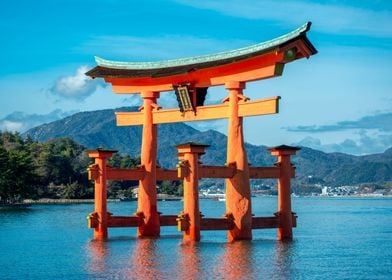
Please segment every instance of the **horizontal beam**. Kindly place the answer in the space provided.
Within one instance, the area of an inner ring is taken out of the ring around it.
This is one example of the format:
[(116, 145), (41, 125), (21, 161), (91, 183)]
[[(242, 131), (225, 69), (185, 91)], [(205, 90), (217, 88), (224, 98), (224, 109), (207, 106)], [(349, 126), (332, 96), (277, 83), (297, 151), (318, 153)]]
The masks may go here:
[[(181, 113), (179, 109), (175, 109), (157, 110), (153, 111), (153, 124), (170, 123), (181, 122), (198, 121), (215, 119), (228, 118), (230, 115), (229, 104), (224, 104), (201, 106), (197, 107), (196, 112), (190, 111)], [(279, 96), (270, 98), (252, 101), (243, 102), (239, 103), (239, 116), (242, 117), (254, 116), (272, 114), (276, 114), (279, 110)], [(117, 126), (124, 126), (143, 125), (144, 117), (143, 119), (144, 112), (116, 112)]]
[(143, 91), (158, 91), (160, 92), (173, 90), (173, 85), (178, 85), (190, 83), (195, 87), (207, 87), (224, 85), (227, 81), (238, 81), (245, 82), (265, 79), (283, 75), (284, 61), (285, 52), (270, 51), (269, 53), (240, 61), (237, 61), (229, 64), (201, 69), (193, 69), (176, 75), (164, 76), (116, 77), (106, 77), (105, 81), (112, 84), (112, 89), (114, 93), (125, 94), (139, 93)]
[(229, 230), (233, 228), (234, 224), (227, 219), (228, 218), (202, 218), (200, 221), (200, 229), (203, 230)]
[(130, 169), (130, 168), (125, 169), (108, 167), (107, 170), (107, 179), (110, 180), (141, 180), (144, 178), (145, 174), (145, 169), (143, 168)]
[[(202, 218), (200, 221), (200, 230), (229, 230), (233, 228), (233, 223), (229, 219), (225, 218)], [(110, 228), (117, 227), (138, 227), (143, 221), (140, 217), (134, 216), (110, 216), (108, 219), (108, 224), (106, 225)], [(281, 222), (279, 216), (272, 217), (252, 217), (252, 229), (279, 228)], [(178, 226), (177, 215), (162, 215), (159, 217), (160, 221), (160, 226)], [(292, 218), (293, 223), (293, 227), (296, 227), (297, 222), (296, 221), (297, 217), (293, 214)], [(94, 222), (88, 227), (93, 228), (98, 227), (98, 222)]]
[(211, 78), (211, 84), (214, 85), (218, 85), (223, 84), (228, 81), (246, 81), (244, 82), (255, 81), (260, 80), (282, 75), (284, 67), (284, 63), (275, 63), (277, 64), (273, 65), (267, 67), (251, 70), (238, 73), (221, 76)]
[(236, 167), (224, 166), (206, 166), (204, 165), (199, 167), (199, 177), (202, 178), (231, 178), (235, 175), (236, 171)]
[(177, 169), (172, 169), (174, 170), (169, 169), (165, 169), (157, 168), (156, 171), (156, 179), (160, 181), (166, 180), (171, 181), (176, 181), (181, 179), (182, 178), (178, 178), (178, 174)]
[[(144, 220), (139, 217), (135, 216), (110, 216), (108, 220), (108, 227), (138, 227), (143, 221)], [(163, 215), (159, 217), (161, 226), (177, 226), (177, 215)], [(97, 223), (90, 227), (97, 227), (98, 225)]]
[(110, 216), (108, 220), (108, 222), (107, 226), (110, 227), (138, 227), (141, 222), (142, 224), (142, 220), (140, 217), (134, 216)]
[(159, 218), (160, 222), (160, 226), (177, 226), (178, 224), (177, 220), (178, 216), (176, 215), (161, 215)]
[[(145, 174), (145, 169), (143, 168), (138, 168), (134, 169), (130, 168), (125, 169), (108, 167), (107, 170), (107, 179), (110, 180), (141, 180), (144, 178)], [(176, 169), (172, 170), (157, 168), (156, 171), (156, 176), (157, 180), (168, 180), (173, 181), (181, 179), (177, 177), (177, 171)]]
[[(231, 178), (235, 175), (236, 171), (236, 166), (212, 166), (200, 165), (199, 170), (199, 178)], [(144, 168), (128, 169), (124, 169), (108, 167), (107, 170), (107, 180), (140, 180), (144, 178), (145, 174)], [(278, 178), (280, 174), (280, 167), (249, 167), (249, 179), (261, 179)], [(179, 177), (177, 169), (166, 169), (156, 168), (156, 179), (160, 181), (166, 180), (171, 181), (175, 181), (183, 179)], [(291, 172), (292, 172), (291, 177), (294, 178), (295, 176), (295, 167), (292, 167)]]
[(278, 228), (280, 225), (280, 221), (279, 217), (252, 217), (252, 229), (257, 229), (274, 228)]

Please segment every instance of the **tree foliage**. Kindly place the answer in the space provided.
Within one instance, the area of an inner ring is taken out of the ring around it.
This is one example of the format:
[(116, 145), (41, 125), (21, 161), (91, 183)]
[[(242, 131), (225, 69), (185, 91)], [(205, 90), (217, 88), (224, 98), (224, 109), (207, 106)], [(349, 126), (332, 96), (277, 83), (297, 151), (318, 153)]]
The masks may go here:
[(38, 175), (36, 174), (32, 159), (26, 148), (26, 146), (19, 134), (13, 134), (8, 132), (1, 135), (0, 144), (0, 202), (12, 203), (17, 202), (26, 197), (32, 195), (33, 191), (32, 187), (37, 185), (38, 181)]
[[(87, 172), (87, 168), (91, 161), (85, 152), (85, 148), (68, 138), (62, 138), (50, 140), (44, 143), (35, 142), (29, 138), (23, 139), (18, 133), (0, 132), (0, 203), (11, 203), (23, 200), (25, 198), (31, 198), (35, 199), (42, 198), (93, 198), (93, 185), (88, 179)], [(135, 167), (140, 163), (140, 159), (136, 158), (132, 158), (128, 155), (123, 156), (116, 153), (108, 163), (114, 167), (125, 168)], [(109, 182), (109, 196), (117, 198), (119, 190), (121, 194), (126, 192), (132, 182)], [(133, 182), (134, 186), (138, 182)]]

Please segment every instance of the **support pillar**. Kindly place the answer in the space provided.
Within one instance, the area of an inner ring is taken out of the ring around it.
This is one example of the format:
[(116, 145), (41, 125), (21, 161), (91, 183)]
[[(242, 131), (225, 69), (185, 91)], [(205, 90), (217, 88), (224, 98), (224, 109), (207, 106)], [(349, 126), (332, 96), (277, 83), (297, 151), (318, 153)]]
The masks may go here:
[(231, 178), (226, 179), (226, 207), (227, 215), (233, 214), (234, 220), (234, 228), (228, 232), (228, 238), (229, 242), (236, 240), (248, 240), (252, 239), (252, 225), (251, 202), (251, 198), (249, 176), (249, 170), (246, 152), (244, 144), (243, 129), (243, 118), (239, 117), (238, 108), (239, 100), (247, 101), (247, 98), (243, 96), (242, 91), (245, 87), (244, 82), (228, 82), (224, 85), (229, 92), (229, 97), (225, 99), (229, 101), (229, 108), (230, 114), (228, 126), (227, 159), (227, 164), (236, 164), (236, 174)]
[(198, 172), (199, 168), (199, 157), (203, 154), (205, 149), (208, 145), (199, 144), (191, 142), (181, 144), (176, 146), (181, 160), (179, 168), (185, 171), (183, 183), (184, 193), (184, 209), (180, 219), (185, 219), (184, 223), (187, 223), (187, 228), (184, 232), (183, 237), (184, 241), (200, 241), (200, 223), (201, 215), (199, 207), (199, 195), (198, 186), (199, 176)]
[(156, 101), (160, 94), (156, 92), (147, 91), (140, 94), (144, 100), (143, 106), (140, 108), (144, 111), (144, 116), (142, 136), (141, 157), (141, 165), (145, 170), (145, 175), (143, 179), (139, 181), (138, 208), (136, 215), (140, 217), (143, 221), (138, 228), (138, 236), (160, 236), (160, 231), (159, 214), (157, 210), (156, 172), (157, 158), (157, 128), (155, 124), (153, 124), (153, 109), (157, 109), (159, 108)]
[[(107, 159), (111, 157), (113, 153), (118, 151), (98, 149), (96, 150), (88, 151), (88, 156), (95, 159), (95, 164), (89, 167), (89, 177), (94, 180), (94, 212), (88, 217), (90, 224), (95, 223), (94, 228), (94, 239), (100, 240), (108, 238), (108, 233), (107, 226), (108, 222), (107, 201)], [(94, 222), (90, 221), (94, 219)]]
[(280, 219), (280, 225), (278, 229), (278, 240), (292, 240), (293, 236), (292, 232), (293, 222), (293, 215), (291, 207), (291, 179), (293, 175), (292, 172), (292, 165), (290, 160), (290, 156), (296, 154), (296, 151), (301, 149), (297, 147), (293, 147), (282, 145), (283, 146), (274, 147), (270, 148), (271, 154), (275, 156), (278, 156), (278, 160), (276, 164), (280, 169), (278, 180), (278, 212), (275, 214), (278, 215)]

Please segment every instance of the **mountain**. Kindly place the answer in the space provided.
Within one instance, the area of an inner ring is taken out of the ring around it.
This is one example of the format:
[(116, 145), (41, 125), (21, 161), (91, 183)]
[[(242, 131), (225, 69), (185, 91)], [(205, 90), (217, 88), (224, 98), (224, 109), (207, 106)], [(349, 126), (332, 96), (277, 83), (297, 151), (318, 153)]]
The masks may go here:
[[(134, 157), (140, 155), (142, 126), (118, 127), (115, 122), (115, 111), (137, 111), (136, 107), (130, 108), (121, 108), (78, 113), (56, 121), (36, 127), (27, 131), (24, 136), (28, 135), (35, 141), (46, 141), (53, 138), (68, 137), (90, 149), (101, 147), (116, 149), (121, 153), (127, 153)], [(392, 148), (380, 154), (361, 156), (355, 156), (342, 153), (326, 153), (303, 146), (293, 160), (297, 168), (297, 181), (304, 183), (316, 183), (332, 185), (350, 185), (354, 184), (384, 182), (392, 181)], [(173, 168), (177, 162), (177, 152), (175, 145), (189, 141), (193, 141), (210, 145), (202, 159), (203, 164), (224, 165), (226, 158), (226, 149), (227, 137), (223, 134), (213, 130), (201, 132), (183, 123), (158, 125), (158, 162), (162, 167)], [(275, 157), (271, 156), (265, 146), (246, 144), (249, 161), (253, 166), (270, 166), (276, 161)]]

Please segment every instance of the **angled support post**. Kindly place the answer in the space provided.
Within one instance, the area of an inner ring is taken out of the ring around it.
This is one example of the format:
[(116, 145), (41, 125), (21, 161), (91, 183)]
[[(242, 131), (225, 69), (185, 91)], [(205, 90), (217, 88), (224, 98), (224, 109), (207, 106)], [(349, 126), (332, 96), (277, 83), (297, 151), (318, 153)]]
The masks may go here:
[(245, 87), (245, 83), (241, 82), (228, 82), (224, 85), (229, 92), (229, 96), (224, 100), (229, 102), (229, 108), (230, 114), (228, 122), (227, 162), (227, 164), (236, 164), (236, 170), (235, 175), (231, 178), (226, 179), (226, 214), (233, 214), (234, 222), (234, 228), (228, 231), (228, 241), (243, 240), (252, 240), (252, 224), (251, 203), (251, 199), (248, 162), (244, 143), (243, 130), (243, 118), (239, 116), (239, 101), (245, 102), (248, 99), (241, 93)]
[(183, 238), (185, 242), (200, 241), (200, 225), (201, 215), (199, 207), (199, 193), (198, 189), (199, 173), (199, 158), (204, 152), (205, 148), (209, 146), (192, 142), (177, 145), (179, 157), (182, 163), (178, 165), (179, 170), (184, 176), (183, 184), (184, 190), (184, 211), (180, 214), (178, 219), (179, 229), (184, 230)]
[(292, 229), (295, 224), (295, 215), (292, 211), (291, 206), (291, 179), (293, 172), (292, 165), (290, 159), (291, 155), (295, 155), (300, 148), (283, 145), (280, 146), (269, 148), (269, 150), (273, 156), (278, 156), (278, 160), (276, 165), (280, 170), (278, 180), (278, 212), (274, 214), (279, 218), (278, 236), (278, 240), (292, 240), (293, 236)]
[(107, 159), (111, 157), (113, 153), (118, 151), (110, 150), (98, 149), (94, 150), (87, 151), (89, 157), (95, 159), (95, 163), (89, 167), (88, 172), (90, 180), (94, 180), (94, 212), (88, 216), (88, 221), (89, 227), (94, 228), (94, 239), (106, 239), (108, 236), (108, 221), (109, 217), (107, 209)]
[(141, 146), (141, 166), (144, 167), (145, 175), (139, 182), (138, 205), (138, 209), (136, 215), (143, 218), (143, 221), (138, 228), (138, 236), (160, 236), (160, 229), (159, 214), (157, 210), (156, 172), (157, 160), (157, 128), (155, 124), (153, 124), (153, 111), (154, 109), (158, 110), (159, 108), (156, 103), (159, 96), (158, 92), (147, 91), (140, 93), (144, 101), (142, 108), (143, 112), (142, 148)]

